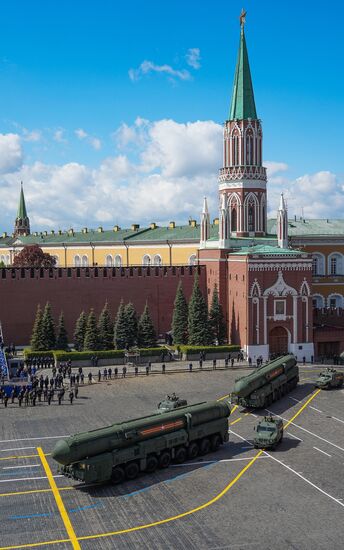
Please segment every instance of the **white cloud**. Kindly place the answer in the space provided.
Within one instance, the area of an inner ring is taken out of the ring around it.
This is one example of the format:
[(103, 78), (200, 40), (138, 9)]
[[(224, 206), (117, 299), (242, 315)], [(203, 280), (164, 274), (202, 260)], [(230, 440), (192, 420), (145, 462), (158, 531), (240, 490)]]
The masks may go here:
[(75, 135), (81, 140), (86, 138), (89, 135), (81, 128), (74, 130)]
[(10, 133), (6, 134), (0, 134), (0, 173), (4, 174), (14, 172), (20, 168), (22, 164), (23, 160), (23, 152), (22, 152), (20, 136), (17, 134)]
[(42, 134), (40, 130), (35, 130), (29, 131), (28, 129), (24, 128), (23, 129), (23, 139), (24, 141), (33, 142), (37, 142), (41, 140), (42, 136)]
[(200, 60), (201, 58), (200, 53), (200, 49), (198, 48), (189, 48), (186, 55), (186, 60), (187, 64), (194, 68), (196, 70), (197, 70), (201, 67)]
[(95, 150), (100, 150), (102, 145), (101, 142), (102, 141), (98, 138), (90, 138), (90, 142), (92, 146)]
[(63, 143), (67, 141), (65, 138), (65, 133), (64, 129), (60, 128), (56, 130), (53, 135), (53, 138), (56, 142)]
[(175, 78), (182, 80), (191, 80), (191, 75), (189, 71), (185, 69), (179, 70), (175, 69), (171, 66), (166, 64), (160, 65), (156, 65), (153, 61), (144, 60), (136, 70), (132, 68), (128, 71), (129, 77), (133, 82), (138, 80), (144, 75), (146, 75), (152, 72), (164, 74), (170, 77)]
[(288, 165), (287, 164), (283, 162), (269, 161), (264, 161), (264, 165), (267, 169), (267, 174), (268, 178), (269, 178), (282, 171), (284, 172), (288, 169)]
[[(96, 168), (75, 162), (70, 162), (63, 165), (50, 165), (39, 162), (23, 165), (19, 136), (14, 134), (0, 135), (0, 169), (2, 173), (0, 189), (0, 202), (6, 206), (2, 211), (0, 231), (12, 228), (18, 199), (18, 181), (23, 180), (28, 209), (33, 230), (55, 228), (111, 226), (116, 223), (126, 227), (135, 222), (143, 225), (155, 221), (172, 219), (179, 223), (187, 223), (189, 216), (199, 219), (203, 196), (207, 195), (212, 216), (217, 216), (218, 202), (217, 170), (222, 164), (222, 127), (212, 121), (198, 121), (181, 124), (169, 119), (152, 122), (139, 118), (131, 125), (122, 124), (115, 134), (122, 148), (119, 152), (102, 160)], [(320, 172), (313, 174), (306, 174), (294, 180), (288, 177), (287, 164), (270, 160), (267, 164), (271, 176), (268, 183), (269, 216), (275, 216), (281, 191), (285, 192), (291, 217), (294, 213), (300, 216), (302, 206), (306, 217), (342, 217), (344, 206), (343, 181), (331, 172)]]

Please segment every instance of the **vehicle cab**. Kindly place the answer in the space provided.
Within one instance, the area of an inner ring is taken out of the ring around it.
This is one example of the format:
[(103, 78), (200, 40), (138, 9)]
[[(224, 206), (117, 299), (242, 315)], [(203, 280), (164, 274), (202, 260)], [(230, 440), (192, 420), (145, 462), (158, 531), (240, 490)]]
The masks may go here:
[(283, 437), (283, 420), (270, 416), (266, 416), (263, 420), (261, 420), (255, 428), (254, 447), (257, 448), (275, 448), (282, 439)]
[(315, 386), (322, 389), (328, 389), (334, 387), (341, 387), (344, 382), (344, 372), (338, 372), (332, 368), (327, 368), (321, 372), (315, 383)]
[(187, 406), (187, 401), (184, 399), (180, 399), (174, 392), (171, 396), (167, 395), (164, 400), (159, 403), (157, 408), (156, 413), (163, 413), (171, 411), (181, 407)]

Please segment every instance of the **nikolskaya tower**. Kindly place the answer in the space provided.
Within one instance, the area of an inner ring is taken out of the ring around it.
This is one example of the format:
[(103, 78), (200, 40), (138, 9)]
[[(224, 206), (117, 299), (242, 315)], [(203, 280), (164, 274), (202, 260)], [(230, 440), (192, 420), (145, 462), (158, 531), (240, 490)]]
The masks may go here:
[(262, 164), (262, 127), (256, 109), (248, 56), (244, 29), (246, 12), (243, 10), (240, 17), (240, 38), (239, 49), (235, 73), (233, 91), (228, 120), (224, 123), (223, 158), (223, 168), (220, 169), (219, 180), (220, 215), (219, 224), (219, 244), (221, 248), (227, 248), (229, 237), (257, 237), (266, 235), (267, 220), (266, 205), (266, 169)]

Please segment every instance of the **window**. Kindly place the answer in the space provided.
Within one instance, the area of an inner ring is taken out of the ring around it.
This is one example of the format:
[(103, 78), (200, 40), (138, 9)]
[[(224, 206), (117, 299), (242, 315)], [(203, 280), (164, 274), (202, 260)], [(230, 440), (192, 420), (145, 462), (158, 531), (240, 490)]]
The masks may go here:
[(324, 300), (323, 296), (319, 295), (313, 295), (312, 301), (314, 309), (315, 308), (320, 309), (324, 307)]
[(248, 211), (248, 230), (249, 232), (253, 232), (254, 230), (254, 210), (253, 206), (249, 206)]
[(115, 267), (121, 267), (122, 265), (122, 260), (121, 256), (117, 254), (114, 259), (114, 263)]
[(320, 276), (325, 275), (325, 259), (323, 255), (323, 254), (315, 252), (313, 255), (313, 276)]
[(237, 166), (238, 164), (239, 166), (239, 138), (236, 134), (233, 138), (233, 164)]
[(189, 257), (188, 264), (191, 266), (197, 265), (197, 256), (194, 254)]
[(333, 275), (337, 275), (337, 258), (336, 256), (332, 256), (330, 260), (330, 274)]
[(313, 276), (314, 276), (318, 275), (319, 269), (319, 258), (317, 257), (313, 257), (313, 266), (312, 270)]
[(161, 266), (162, 264), (162, 259), (160, 255), (158, 254), (157, 253), (154, 257), (153, 261), (153, 265), (156, 266)]
[(253, 163), (253, 138), (252, 131), (250, 131), (247, 133), (246, 142), (246, 165), (252, 165)]
[(332, 309), (341, 308), (343, 307), (343, 296), (339, 294), (333, 294), (328, 297), (328, 307)]
[(76, 267), (80, 267), (81, 263), (81, 260), (79, 255), (76, 255), (74, 258), (74, 266)]
[(337, 301), (336, 298), (331, 298), (330, 301), (330, 308), (336, 308)]
[(343, 274), (343, 258), (342, 254), (338, 253), (333, 253), (329, 256), (328, 261), (328, 274), (334, 276)]
[(236, 208), (232, 208), (231, 215), (231, 230), (232, 232), (236, 232), (237, 230), (237, 212)]
[(106, 265), (108, 267), (112, 267), (113, 265), (113, 259), (111, 255), (107, 255), (106, 258), (105, 266)]
[(142, 265), (147, 266), (149, 266), (151, 263), (151, 257), (147, 254), (145, 254), (142, 259)]
[(286, 304), (285, 300), (276, 300), (274, 304), (275, 304), (275, 315), (278, 316), (285, 316), (285, 308)]
[(88, 257), (85, 255), (83, 255), (82, 258), (82, 267), (87, 267), (88, 265)]

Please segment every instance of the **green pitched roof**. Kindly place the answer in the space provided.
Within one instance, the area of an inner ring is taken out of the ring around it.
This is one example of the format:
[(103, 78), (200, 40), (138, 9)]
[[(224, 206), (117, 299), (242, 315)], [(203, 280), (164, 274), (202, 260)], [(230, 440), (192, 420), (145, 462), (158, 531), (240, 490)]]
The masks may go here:
[(252, 83), (249, 63), (245, 37), (244, 28), (242, 24), (241, 30), (238, 56), (234, 80), (233, 94), (230, 109), (229, 120), (240, 119), (249, 119), (247, 118), (257, 119), (253, 88)]
[(281, 248), (276, 246), (264, 245), (255, 245), (251, 247), (242, 248), (238, 251), (232, 253), (231, 255), (257, 255), (274, 256), (278, 255), (289, 256), (300, 256), (303, 252), (293, 249), (289, 249)]
[(17, 214), (17, 218), (24, 219), (28, 217), (27, 214), (26, 206), (25, 201), (23, 189), (23, 185), (21, 184), (20, 198), (19, 203)]
[[(344, 237), (344, 219), (308, 219), (288, 219), (288, 232), (289, 236), (293, 237), (332, 236)], [(271, 234), (277, 234), (277, 226), (276, 219), (268, 219), (268, 232)]]

